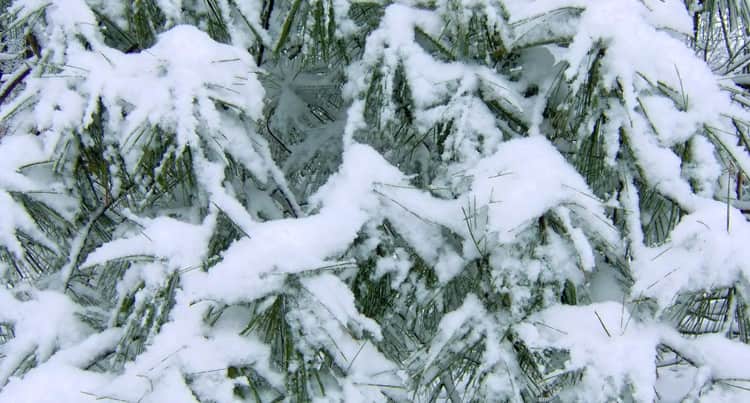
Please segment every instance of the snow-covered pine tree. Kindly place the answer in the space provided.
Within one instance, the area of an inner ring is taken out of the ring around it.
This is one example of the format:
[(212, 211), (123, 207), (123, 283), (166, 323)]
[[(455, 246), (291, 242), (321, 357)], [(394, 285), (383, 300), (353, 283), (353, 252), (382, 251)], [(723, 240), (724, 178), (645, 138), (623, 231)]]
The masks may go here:
[(750, 354), (748, 180), (750, 172), (750, 6), (743, 0), (446, 0), (385, 2), (340, 0), (3, 0), (0, 111), (0, 402), (450, 401), (739, 401), (748, 399)]

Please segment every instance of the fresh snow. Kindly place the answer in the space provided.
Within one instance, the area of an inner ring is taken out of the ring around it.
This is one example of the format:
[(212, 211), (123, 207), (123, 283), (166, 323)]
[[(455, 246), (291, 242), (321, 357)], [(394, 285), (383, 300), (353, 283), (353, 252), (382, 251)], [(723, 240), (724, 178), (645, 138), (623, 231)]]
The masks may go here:
[[(237, 390), (254, 391), (262, 402), (287, 394), (293, 374), (331, 366), (309, 386), (319, 401), (418, 401), (504, 398), (519, 402), (526, 384), (580, 376), (556, 392), (563, 401), (606, 401), (627, 396), (634, 401), (741, 401), (748, 391), (723, 384), (750, 379), (750, 348), (733, 337), (747, 332), (744, 299), (750, 291), (750, 224), (741, 204), (743, 175), (750, 174), (750, 153), (736, 135), (749, 115), (687, 43), (694, 22), (683, 0), (484, 0), (377, 3), (384, 13), (368, 31), (351, 14), (360, 4), (346, 0), (310, 2), (330, 35), (362, 51), (339, 68), (344, 112), (304, 133), (279, 133), (307, 137), (289, 149), (273, 132), (269, 106), (274, 95), (290, 101), (274, 106), (288, 114), (314, 110), (307, 100), (290, 93), (290, 76), (276, 82), (272, 57), (285, 58), (293, 51), (312, 52), (310, 44), (274, 49), (287, 21), (275, 12), (263, 22), (264, 2), (211, 1), (213, 12), (224, 16), (228, 44), (213, 40), (194, 0), (154, 0), (166, 24), (149, 48), (127, 54), (107, 44), (98, 13), (125, 27), (132, 19), (126, 6), (100, 0), (17, 0), (9, 7), (16, 17), (40, 18), (31, 29), (43, 51), (25, 61), (34, 70), (0, 108), (4, 133), (0, 138), (0, 331), (0, 378), (0, 402), (241, 402)], [(518, 47), (515, 68), (466, 55), (478, 49), (431, 49), (424, 36), (450, 44), (481, 15), (505, 51)], [(719, 289), (730, 289), (726, 310), (707, 314), (724, 326), (713, 334), (684, 335), (671, 314), (687, 298)], [(581, 172), (574, 154), (601, 119), (602, 152), (597, 154), (618, 185), (602, 197), (589, 178), (602, 172)], [(598, 58), (595, 98), (573, 133), (561, 133), (548, 114), (570, 112), (568, 101), (586, 92), (593, 59)], [(646, 204), (651, 189), (683, 213), (665, 228), (664, 241), (646, 242), (652, 211)], [(312, 170), (318, 152), (329, 152), (337, 166), (307, 198), (302, 196), (288, 170)], [(151, 178), (168, 178), (177, 159), (189, 165), (194, 194), (161, 196)], [(369, 302), (389, 293), (409, 293), (377, 320), (364, 314)], [(276, 314), (281, 309), (280, 328), (269, 329), (248, 320)], [(420, 136), (408, 161), (398, 159), (408, 136)], [(138, 351), (114, 370), (108, 367), (127, 354), (139, 329)], [(157, 144), (165, 145), (152, 172), (143, 172)], [(296, 23), (290, 35), (309, 35), (316, 23)], [(460, 356), (477, 372), (469, 377), (454, 368)], [(73, 159), (86, 150), (98, 150), (94, 161)], [(571, 288), (578, 291), (573, 305), (562, 304)], [(213, 256), (212, 247), (223, 236), (227, 244)], [(676, 357), (677, 365), (659, 366), (666, 356)], [(565, 47), (545, 40), (565, 36)], [(322, 150), (333, 138), (341, 149)], [(264, 48), (266, 64), (252, 53)], [(253, 375), (230, 376), (239, 367)], [(358, 278), (371, 265), (368, 283)], [(526, 349), (534, 364), (519, 358)], [(408, 109), (399, 102), (408, 93)]]

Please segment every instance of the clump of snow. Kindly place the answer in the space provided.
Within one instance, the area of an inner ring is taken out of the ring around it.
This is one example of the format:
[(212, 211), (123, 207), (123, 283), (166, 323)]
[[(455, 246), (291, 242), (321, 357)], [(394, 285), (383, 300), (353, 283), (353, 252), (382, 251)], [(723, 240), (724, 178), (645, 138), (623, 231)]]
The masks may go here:
[(372, 191), (374, 182), (400, 183), (403, 179), (402, 174), (388, 164), (372, 148), (362, 145), (353, 145), (344, 154), (344, 161), (339, 172), (325, 184), (311, 201), (320, 207), (317, 213), (296, 219), (283, 219), (256, 224), (247, 230), (249, 237), (239, 240), (224, 252), (222, 261), (212, 267), (208, 273), (192, 273), (188, 281), (194, 281), (201, 286), (196, 288), (195, 297), (217, 299), (228, 303), (257, 298), (279, 285), (283, 273), (310, 270), (335, 264), (336, 260), (330, 260), (345, 250), (356, 237), (358, 232), (379, 207), (378, 199)]
[(605, 401), (614, 396), (620, 396), (622, 392), (630, 386), (634, 387), (633, 396), (636, 401), (653, 401), (655, 398), (653, 386), (656, 381), (655, 357), (660, 338), (659, 328), (651, 328), (628, 320), (630, 313), (618, 303), (609, 302), (583, 306), (555, 306), (533, 315), (523, 324), (516, 326), (516, 330), (523, 341), (531, 348), (547, 348), (552, 347), (569, 351), (569, 359), (566, 364), (566, 370), (584, 369), (582, 382), (586, 395), (574, 397), (578, 399), (590, 399), (594, 401)]
[(80, 308), (65, 295), (54, 291), (41, 291), (30, 289), (28, 290), (16, 290), (16, 294), (25, 295), (23, 299), (19, 299), (8, 290), (0, 290), (0, 304), (3, 308), (0, 312), (0, 323), (8, 323), (13, 326), (13, 332), (15, 337), (0, 346), (0, 356), (4, 357), (0, 364), (0, 385), (5, 384), (19, 363), (31, 355), (39, 364), (47, 361), (57, 350), (74, 346), (92, 331), (77, 316)]
[(121, 329), (109, 329), (99, 333), (93, 334), (78, 343), (59, 351), (43, 365), (34, 368), (21, 378), (11, 377), (7, 385), (3, 387), (0, 396), (0, 402), (17, 403), (97, 402), (102, 397), (93, 392), (110, 382), (113, 376), (107, 374), (84, 370), (88, 366), (96, 359), (102, 355), (112, 350), (121, 336)]
[[(494, 71), (484, 66), (455, 62), (445, 62), (437, 60), (418, 44), (415, 38), (415, 28), (436, 37), (441, 35), (442, 20), (437, 13), (401, 4), (394, 4), (387, 7), (379, 27), (368, 36), (363, 58), (349, 68), (349, 79), (344, 89), (344, 95), (355, 99), (367, 93), (371, 84), (384, 94), (395, 94), (397, 81), (397, 72), (404, 73), (410, 96), (409, 102), (414, 106), (415, 124), (419, 129), (426, 131), (442, 122), (453, 121), (454, 129), (445, 141), (446, 147), (443, 158), (449, 160), (453, 154), (465, 161), (493, 151), (502, 138), (502, 132), (497, 125), (502, 124), (479, 97), (480, 92), (486, 100), (498, 101), (516, 114), (520, 114), (523, 103), (513, 90), (513, 85)], [(377, 106), (380, 124), (385, 124), (395, 121), (397, 107), (389, 95), (383, 99), (383, 104)], [(476, 9), (485, 9), (489, 24), (504, 25), (495, 12), (500, 6), (496, 3), (475, 2)], [(361, 121), (364, 110), (357, 106), (349, 111), (349, 120)], [(439, 7), (447, 18), (455, 17), (455, 13), (449, 12), (447, 4), (443, 3)], [(373, 83), (375, 71), (381, 77), (379, 82)], [(358, 123), (359, 130), (364, 127)]]
[(638, 254), (638, 258), (632, 264), (637, 280), (632, 289), (633, 297), (644, 296), (655, 298), (663, 309), (668, 306), (680, 292), (701, 291), (709, 287), (730, 286), (740, 280), (748, 280), (750, 273), (746, 270), (750, 255), (745, 241), (750, 238), (750, 225), (739, 211), (718, 202), (711, 205), (683, 217), (679, 224), (673, 229), (667, 242), (659, 246), (645, 249)]
[[(498, 151), (491, 156), (482, 160), (467, 172), (473, 176), (470, 197), (475, 198), (479, 205), (488, 205), (489, 230), (497, 232), (500, 242), (507, 242), (513, 239), (515, 230), (541, 216), (551, 208), (569, 203), (576, 205), (575, 211), (585, 217), (587, 224), (606, 239), (615, 243), (613, 230), (597, 220), (603, 217), (603, 206), (591, 193), (586, 183), (575, 170), (547, 140), (539, 136), (526, 139), (511, 140), (500, 145)], [(533, 162), (529, 160), (529, 156), (533, 156)]]
[(103, 245), (88, 255), (82, 267), (92, 266), (105, 263), (109, 261), (139, 255), (151, 256), (158, 259), (164, 259), (173, 270), (190, 268), (200, 265), (204, 260), (207, 246), (213, 230), (213, 216), (208, 216), (203, 224), (195, 225), (167, 217), (158, 217), (153, 219), (141, 218), (131, 215), (131, 219), (140, 227), (136, 235), (130, 237), (117, 239)]
[[(396, 186), (381, 186), (378, 190), (384, 197), (387, 208), (384, 212), (399, 232), (406, 237), (422, 258), (429, 262), (437, 262), (445, 243), (435, 225), (441, 225), (462, 236), (466, 241), (462, 251), (465, 258), (474, 258), (480, 253), (474, 241), (478, 240), (490, 250), (496, 245), (513, 243), (516, 237), (540, 217), (552, 210), (565, 224), (580, 255), (584, 269), (591, 270), (594, 264), (592, 247), (583, 236), (584, 232), (615, 248), (619, 247), (618, 235), (612, 226), (607, 224), (602, 203), (594, 197), (585, 182), (548, 141), (540, 136), (511, 140), (500, 144), (494, 154), (475, 162), (468, 162), (458, 169), (470, 182), (468, 189), (453, 200), (439, 199), (414, 189)], [(462, 264), (459, 260), (448, 266), (436, 265), (436, 271), (441, 281), (446, 281), (456, 275)], [(534, 164), (528, 162), (528, 155), (534, 155)], [(446, 251), (448, 260), (451, 253)]]

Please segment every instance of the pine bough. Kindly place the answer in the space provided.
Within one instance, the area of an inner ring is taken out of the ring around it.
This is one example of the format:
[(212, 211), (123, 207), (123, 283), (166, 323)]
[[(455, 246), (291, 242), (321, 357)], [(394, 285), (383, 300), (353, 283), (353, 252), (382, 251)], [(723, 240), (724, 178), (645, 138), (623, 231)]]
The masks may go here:
[(743, 401), (750, 397), (750, 358), (748, 178), (750, 174), (749, 6), (734, 0), (449, 0), (378, 2), (339, 0), (46, 0), (3, 1), (0, 113), (0, 402), (450, 401)]

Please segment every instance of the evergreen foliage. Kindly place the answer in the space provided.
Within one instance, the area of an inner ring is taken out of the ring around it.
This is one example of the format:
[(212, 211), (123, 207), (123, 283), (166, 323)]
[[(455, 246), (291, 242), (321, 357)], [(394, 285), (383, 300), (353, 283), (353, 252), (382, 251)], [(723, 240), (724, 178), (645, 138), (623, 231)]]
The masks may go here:
[(383, 2), (364, 0), (0, 0), (0, 82), (0, 401), (246, 402), (369, 401), (399, 402), (676, 401), (743, 401), (750, 395), (750, 282), (750, 113), (750, 7), (745, 0), (429, 0)]

